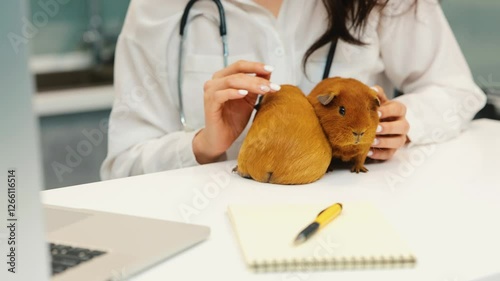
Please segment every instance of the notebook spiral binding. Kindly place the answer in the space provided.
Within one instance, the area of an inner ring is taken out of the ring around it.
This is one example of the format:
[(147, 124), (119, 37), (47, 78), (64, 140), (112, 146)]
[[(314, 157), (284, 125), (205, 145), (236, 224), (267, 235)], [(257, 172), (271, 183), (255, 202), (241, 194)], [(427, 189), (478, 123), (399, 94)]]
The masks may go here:
[(369, 257), (349, 258), (317, 258), (301, 259), (279, 260), (270, 260), (254, 261), (250, 266), (251, 269), (256, 272), (269, 272), (292, 271), (309, 271), (324, 270), (357, 269), (373, 269), (396, 268), (406, 268), (415, 266), (416, 262), (416, 258), (412, 255), (400, 256), (395, 257), (393, 256)]

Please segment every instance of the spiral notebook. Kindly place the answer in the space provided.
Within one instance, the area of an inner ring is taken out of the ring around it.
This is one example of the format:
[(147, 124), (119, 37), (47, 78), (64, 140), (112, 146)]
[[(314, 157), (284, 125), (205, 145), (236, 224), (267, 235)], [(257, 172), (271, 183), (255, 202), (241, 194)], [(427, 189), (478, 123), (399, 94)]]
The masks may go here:
[(341, 269), (384, 268), (413, 267), (417, 260), (407, 245), (376, 208), (366, 203), (343, 203), (343, 210), (341, 215), (323, 228), (303, 244), (295, 246), (293, 241), (298, 233), (315, 219), (316, 215), (327, 206), (314, 204), (310, 205), (230, 205), (227, 211), (243, 254), (244, 259), (250, 269), (258, 272), (275, 271), (295, 271)]

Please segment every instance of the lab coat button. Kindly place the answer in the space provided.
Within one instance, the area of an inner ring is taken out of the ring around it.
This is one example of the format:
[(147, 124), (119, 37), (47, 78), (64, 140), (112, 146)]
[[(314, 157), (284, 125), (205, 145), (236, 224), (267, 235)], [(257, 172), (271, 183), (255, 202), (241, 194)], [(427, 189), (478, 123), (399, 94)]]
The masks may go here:
[(283, 48), (281, 47), (279, 47), (275, 49), (275, 55), (279, 57), (282, 57), (284, 54), (285, 53)]

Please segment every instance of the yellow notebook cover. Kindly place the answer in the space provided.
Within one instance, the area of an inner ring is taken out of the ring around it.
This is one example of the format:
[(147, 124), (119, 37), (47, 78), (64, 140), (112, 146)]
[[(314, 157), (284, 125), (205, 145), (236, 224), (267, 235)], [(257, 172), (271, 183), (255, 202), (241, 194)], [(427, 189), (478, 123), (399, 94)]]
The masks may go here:
[(378, 268), (410, 267), (415, 265), (416, 259), (408, 247), (379, 211), (371, 205), (366, 203), (348, 203), (343, 203), (343, 211), (337, 218), (321, 229), (303, 244), (295, 246), (293, 242), (298, 233), (313, 221), (319, 212), (328, 206), (315, 204), (309, 205), (229, 205), (228, 214), (243, 254), (245, 262), (253, 271), (279, 271)]

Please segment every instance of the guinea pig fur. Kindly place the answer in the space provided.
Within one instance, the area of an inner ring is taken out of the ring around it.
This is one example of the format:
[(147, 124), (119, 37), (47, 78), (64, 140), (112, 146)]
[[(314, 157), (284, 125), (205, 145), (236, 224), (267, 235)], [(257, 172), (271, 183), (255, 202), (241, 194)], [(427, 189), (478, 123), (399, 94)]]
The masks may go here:
[(354, 79), (347, 79), (337, 77), (325, 79), (315, 87), (307, 98), (313, 107), (332, 147), (332, 152), (333, 158), (338, 158), (345, 162), (350, 161), (355, 162), (350, 172), (366, 172), (368, 171), (364, 164), (365, 160), (376, 135), (376, 129), (379, 123), (379, 118), (377, 110), (380, 106), (380, 102), (375, 91), (366, 85)]
[(321, 178), (326, 172), (332, 158), (331, 148), (312, 106), (308, 101), (304, 94), (298, 87), (289, 85), (282, 85), (281, 90), (277, 92), (265, 95), (256, 114), (253, 122), (239, 152), (238, 159), (238, 164), (235, 170), (241, 176), (261, 182), (277, 184), (304, 184), (313, 182)]

